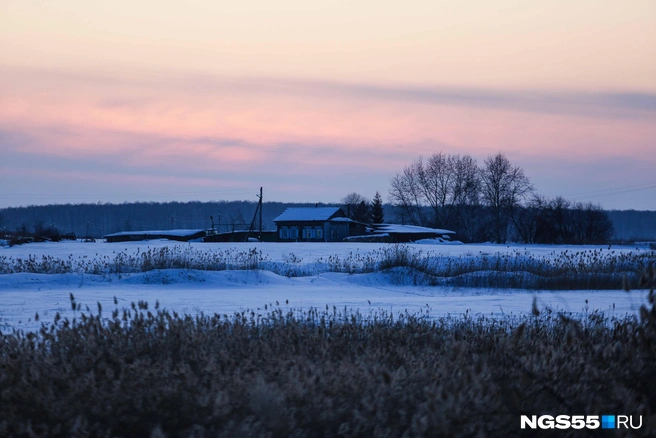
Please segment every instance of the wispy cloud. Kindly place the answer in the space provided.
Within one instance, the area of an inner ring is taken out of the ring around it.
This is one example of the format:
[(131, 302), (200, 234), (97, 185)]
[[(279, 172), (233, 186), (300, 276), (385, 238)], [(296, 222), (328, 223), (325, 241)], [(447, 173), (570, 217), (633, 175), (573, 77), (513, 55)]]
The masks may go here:
[(545, 186), (558, 187), (598, 180), (597, 173), (612, 179), (606, 164), (626, 155), (635, 160), (619, 164), (629, 182), (640, 181), (639, 168), (656, 165), (654, 154), (656, 96), (650, 93), (521, 91), (425, 86), (373, 85), (278, 79), (225, 79), (201, 75), (158, 75), (138, 74), (130, 76), (24, 70), (0, 70), (0, 142), (4, 150), (0, 168), (0, 190), (9, 192), (33, 186), (44, 192), (57, 179), (59, 191), (75, 192), (97, 186), (99, 193), (109, 193), (114, 185), (124, 193), (133, 181), (135, 190), (145, 193), (174, 192), (211, 189), (216, 186), (247, 187), (265, 185), (281, 194), (277, 199), (325, 201), (336, 200), (352, 190), (360, 190), (370, 196), (377, 190), (385, 193), (390, 177), (419, 156), (438, 152), (470, 154), (480, 160), (501, 149)]
[(430, 105), (451, 105), (502, 110), (527, 111), (542, 113), (562, 113), (572, 115), (596, 117), (616, 117), (629, 116), (634, 117), (644, 112), (646, 116), (653, 116), (656, 111), (656, 94), (635, 92), (596, 92), (525, 90), (507, 90), (434, 86), (404, 86), (386, 85), (374, 86), (366, 84), (329, 82), (320, 82), (270, 79), (245, 81), (250, 88), (294, 94), (312, 94), (326, 97), (349, 98), (403, 102)]
[(454, 106), (542, 113), (553, 113), (592, 117), (653, 117), (656, 112), (656, 94), (652, 92), (603, 90), (597, 92), (568, 90), (564, 91), (533, 89), (501, 89), (470, 87), (453, 87), (429, 84), (421, 85), (382, 84), (378, 85), (332, 81), (313, 81), (309, 80), (259, 77), (233, 78), (210, 75), (167, 72), (137, 71), (126, 74), (73, 72), (5, 67), (5, 78), (30, 78), (43, 84), (64, 83), (73, 88), (122, 89), (127, 92), (139, 90), (148, 96), (110, 97), (101, 99), (96, 104), (101, 107), (114, 108), (137, 108), (151, 105), (162, 94), (184, 93), (193, 95), (218, 96), (227, 93), (256, 94), (267, 93), (297, 97), (319, 97), (325, 99), (351, 99), (374, 102), (379, 101), (427, 105)]

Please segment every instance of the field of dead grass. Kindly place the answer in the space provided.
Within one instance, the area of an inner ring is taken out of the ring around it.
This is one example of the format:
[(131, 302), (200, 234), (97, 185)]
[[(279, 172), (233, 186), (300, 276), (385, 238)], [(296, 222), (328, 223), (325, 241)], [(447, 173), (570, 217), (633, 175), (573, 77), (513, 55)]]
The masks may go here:
[(232, 315), (189, 316), (173, 314), (139, 301), (126, 310), (103, 314), (100, 304), (93, 312), (83, 310), (71, 295), (71, 306), (77, 313), (74, 321), (57, 317), (36, 332), (0, 333), (0, 436), (226, 436), (318, 437), (333, 436), (517, 436), (520, 415), (579, 415), (624, 414), (642, 417), (642, 427), (635, 436), (648, 436), (656, 427), (656, 313), (654, 302), (654, 269), (642, 275), (641, 288), (650, 287), (649, 302), (641, 308), (639, 318), (612, 319), (594, 312), (581, 321), (537, 307), (530, 316), (500, 319), (462, 317), (430, 319), (421, 313), (363, 315), (334, 308), (288, 311), (268, 308), (264, 313), (243, 312)]

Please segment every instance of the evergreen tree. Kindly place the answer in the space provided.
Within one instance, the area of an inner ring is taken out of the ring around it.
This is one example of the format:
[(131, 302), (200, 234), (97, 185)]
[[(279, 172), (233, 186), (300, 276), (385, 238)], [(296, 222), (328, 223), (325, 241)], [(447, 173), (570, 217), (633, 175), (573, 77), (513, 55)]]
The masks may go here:
[(384, 215), (382, 199), (380, 194), (377, 191), (372, 201), (370, 210), (371, 218), (372, 223), (377, 224), (384, 223)]

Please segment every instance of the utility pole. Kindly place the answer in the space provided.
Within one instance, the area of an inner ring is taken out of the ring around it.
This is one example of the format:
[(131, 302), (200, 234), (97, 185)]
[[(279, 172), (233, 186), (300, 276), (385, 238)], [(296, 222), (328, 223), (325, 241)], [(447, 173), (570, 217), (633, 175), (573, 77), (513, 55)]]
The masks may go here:
[(258, 205), (249, 228), (249, 230), (244, 241), (248, 241), (250, 234), (254, 231), (255, 221), (259, 211), (259, 222), (260, 234), (258, 239), (261, 243), (262, 239), (262, 210), (263, 190), (260, 186), (260, 194), (258, 195), (259, 199)]

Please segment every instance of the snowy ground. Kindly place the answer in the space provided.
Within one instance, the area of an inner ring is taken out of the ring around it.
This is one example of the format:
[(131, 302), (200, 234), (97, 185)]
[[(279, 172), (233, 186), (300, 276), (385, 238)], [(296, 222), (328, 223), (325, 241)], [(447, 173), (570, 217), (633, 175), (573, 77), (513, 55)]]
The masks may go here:
[[(72, 312), (69, 297), (72, 293), (86, 314), (86, 305), (96, 314), (99, 301), (106, 316), (115, 308), (114, 297), (119, 301), (118, 308), (129, 307), (131, 302), (145, 300), (152, 306), (159, 300), (160, 307), (186, 314), (213, 313), (228, 314), (247, 309), (264, 314), (265, 306), (284, 309), (333, 308), (358, 310), (364, 315), (379, 311), (398, 313), (423, 311), (433, 317), (464, 314), (500, 317), (530, 312), (533, 296), (537, 297), (538, 306), (583, 315), (597, 310), (615, 316), (635, 314), (646, 299), (646, 292), (600, 291), (539, 291), (401, 286), (391, 284), (388, 275), (383, 273), (359, 274), (323, 273), (307, 277), (288, 278), (265, 271), (221, 271), (164, 270), (117, 276), (98, 276), (86, 274), (0, 274), (0, 330), (6, 332), (15, 329), (34, 330), (43, 322), (50, 323), (57, 312), (70, 319), (79, 314)], [(246, 250), (254, 247), (266, 254), (272, 260), (308, 264), (337, 255), (343, 258), (353, 253), (365, 254), (386, 245), (369, 243), (181, 243), (166, 241), (91, 243), (76, 242), (42, 243), (0, 248), (0, 255), (14, 258), (47, 255), (60, 258), (99, 257), (123, 251), (130, 253), (140, 249), (191, 245), (201, 250), (235, 249)], [(603, 248), (575, 246), (475, 245), (446, 245), (416, 244), (416, 248), (436, 254), (460, 255), (518, 251), (548, 257), (563, 251), (577, 251)], [(613, 251), (642, 251), (647, 249), (631, 247), (612, 247)], [(41, 320), (35, 321), (36, 312)]]

